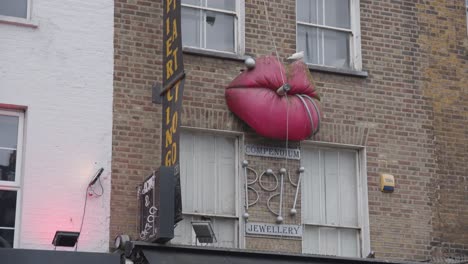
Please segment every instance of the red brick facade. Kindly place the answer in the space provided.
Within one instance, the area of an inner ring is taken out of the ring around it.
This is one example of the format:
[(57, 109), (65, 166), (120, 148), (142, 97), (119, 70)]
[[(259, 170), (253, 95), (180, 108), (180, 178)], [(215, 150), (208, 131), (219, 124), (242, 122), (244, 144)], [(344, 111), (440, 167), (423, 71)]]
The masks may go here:
[[(468, 98), (468, 44), (464, 1), (379, 1), (361, 0), (360, 5), (363, 70), (368, 72), (368, 78), (332, 73), (311, 71), (322, 98), (323, 121), (321, 131), (311, 140), (360, 146), (366, 149), (371, 249), (382, 259), (426, 260), (441, 249), (445, 252), (468, 253), (467, 157), (468, 151), (468, 110), (466, 102)], [(137, 201), (136, 188), (148, 174), (160, 164), (161, 105), (151, 104), (151, 86), (162, 79), (162, 2), (144, 0), (128, 1), (116, 0), (115, 5), (115, 58), (114, 81), (113, 155), (110, 240), (123, 233), (137, 237)], [(235, 131), (245, 134), (245, 144), (284, 146), (283, 142), (264, 139), (256, 135), (227, 109), (224, 97), (224, 88), (244, 67), (242, 60), (226, 59), (184, 53), (184, 61), (187, 75), (184, 95), (182, 126), (209, 129)], [(284, 58), (296, 51), (295, 0), (268, 1), (271, 24), (280, 57)], [(256, 57), (273, 52), (262, 0), (245, 0), (245, 53)], [(300, 253), (301, 241), (261, 238), (246, 238), (246, 248)], [(379, 191), (379, 172), (396, 175), (396, 191), (387, 195)], [(275, 222), (265, 207), (257, 206), (251, 214), (254, 221)], [(248, 161), (261, 169), (278, 166), (275, 159), (255, 157)], [(286, 188), (285, 199), (290, 204), (294, 198), (294, 190)], [(285, 217), (285, 223), (301, 223), (299, 215), (294, 218)], [(290, 160), (290, 166), (299, 167), (299, 162)]]

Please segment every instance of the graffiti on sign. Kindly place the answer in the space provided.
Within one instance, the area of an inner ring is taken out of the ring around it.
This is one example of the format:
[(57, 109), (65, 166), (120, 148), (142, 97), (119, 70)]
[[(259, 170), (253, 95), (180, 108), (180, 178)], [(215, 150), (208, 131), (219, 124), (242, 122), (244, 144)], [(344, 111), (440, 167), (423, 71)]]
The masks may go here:
[(155, 221), (158, 216), (158, 212), (157, 208), (155, 204), (154, 196), (155, 188), (155, 179), (156, 175), (152, 174), (140, 187), (139, 195), (141, 212), (140, 227), (140, 239), (145, 240), (149, 240), (156, 237), (158, 230), (156, 226)]

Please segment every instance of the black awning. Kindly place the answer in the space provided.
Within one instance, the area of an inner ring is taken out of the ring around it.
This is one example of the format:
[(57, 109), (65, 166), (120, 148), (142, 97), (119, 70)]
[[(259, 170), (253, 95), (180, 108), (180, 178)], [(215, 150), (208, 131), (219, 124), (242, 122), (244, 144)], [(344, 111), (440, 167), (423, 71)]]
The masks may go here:
[(411, 263), (409, 262), (399, 262), (370, 259), (336, 257), (312, 255), (262, 252), (236, 249), (227, 249), (199, 247), (167, 246), (163, 245), (138, 242), (127, 242), (125, 255), (137, 263), (162, 264), (307, 264), (368, 264), (372, 263), (381, 264), (394, 264)]
[(120, 254), (99, 253), (81, 252), (62, 251), (40, 250), (14, 249), (6, 249), (0, 248), (0, 263), (5, 264), (85, 264), (120, 264)]

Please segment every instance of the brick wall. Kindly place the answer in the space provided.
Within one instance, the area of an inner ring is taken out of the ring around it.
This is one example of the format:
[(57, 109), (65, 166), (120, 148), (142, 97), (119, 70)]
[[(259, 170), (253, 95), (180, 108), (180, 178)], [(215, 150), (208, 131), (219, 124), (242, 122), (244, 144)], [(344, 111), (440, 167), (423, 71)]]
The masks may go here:
[(433, 256), (438, 257), (442, 255), (455, 256), (459, 254), (468, 254), (468, 181), (467, 177), (468, 173), (467, 163), (468, 159), (468, 109), (466, 101), (468, 97), (468, 40), (466, 22), (466, 11), (464, 1), (428, 1), (428, 5), (418, 5), (421, 32), (417, 42), (421, 45), (427, 55), (422, 62), (423, 88), (424, 94), (432, 100), (434, 120), (433, 124), (435, 137), (435, 158), (437, 162), (437, 175), (431, 182), (431, 204), (433, 208), (432, 218), (433, 234), (431, 245), (433, 246)]
[[(318, 141), (366, 146), (367, 161), (371, 247), (379, 258), (391, 259), (424, 260), (430, 257), (432, 241), (437, 241), (440, 231), (433, 232), (435, 215), (433, 209), (434, 182), (441, 182), (438, 154), (435, 121), (439, 116), (433, 112), (435, 97), (427, 93), (428, 70), (441, 71), (443, 67), (426, 63), (430, 56), (421, 28), (429, 2), (361, 0), (361, 24), (363, 69), (369, 72), (368, 79), (328, 73), (312, 72), (315, 82), (322, 96), (323, 121), (321, 132), (313, 139)], [(161, 4), (147, 1), (119, 1), (115, 2), (115, 40), (114, 115), (111, 238), (120, 232), (136, 236), (136, 186), (159, 163), (161, 106), (151, 105), (151, 84), (161, 79)], [(187, 75), (183, 108), (182, 125), (194, 127), (244, 132), (246, 143), (277, 146), (285, 143), (259, 138), (248, 127), (228, 111), (224, 98), (224, 88), (244, 67), (241, 61), (184, 54)], [(262, 1), (245, 0), (245, 53), (256, 56), (274, 53)], [(295, 0), (267, 1), (273, 34), (281, 59), (295, 52)], [(246, 243), (247, 248), (278, 251), (300, 252), (301, 241), (282, 240), (248, 237)], [(378, 190), (378, 174), (384, 172), (395, 175), (397, 185), (394, 194), (384, 194)], [(262, 201), (252, 209), (252, 220), (274, 222), (274, 218)], [(278, 167), (277, 160), (255, 157), (248, 161), (260, 170)], [(286, 201), (292, 204), (293, 188), (286, 190)], [(295, 219), (285, 217), (285, 223), (295, 223), (301, 218), (299, 214)], [(456, 185), (447, 185), (447, 196)], [(291, 162), (291, 168), (300, 166), (298, 162)], [(460, 90), (463, 84), (452, 84)], [(262, 199), (269, 196), (265, 193), (260, 193)], [(460, 120), (467, 117), (460, 114)], [(452, 139), (447, 135), (447, 143)], [(454, 126), (460, 123), (453, 121)]]

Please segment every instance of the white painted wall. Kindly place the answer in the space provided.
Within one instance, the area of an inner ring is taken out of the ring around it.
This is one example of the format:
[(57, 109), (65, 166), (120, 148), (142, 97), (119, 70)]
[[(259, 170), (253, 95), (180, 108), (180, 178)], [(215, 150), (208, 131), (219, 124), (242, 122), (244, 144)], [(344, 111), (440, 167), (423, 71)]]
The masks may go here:
[(113, 0), (32, 0), (31, 18), (39, 27), (33, 28), (4, 24), (0, 23), (0, 109), (3, 104), (12, 104), (26, 107), (22, 179), (22, 198), (19, 248), (53, 249), (51, 242), (56, 230), (78, 231), (80, 227), (87, 184), (97, 169), (104, 166), (102, 181), (105, 193), (102, 197), (89, 197), (78, 251), (108, 251), (109, 240), (110, 188), (112, 121), (113, 67)]

